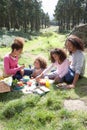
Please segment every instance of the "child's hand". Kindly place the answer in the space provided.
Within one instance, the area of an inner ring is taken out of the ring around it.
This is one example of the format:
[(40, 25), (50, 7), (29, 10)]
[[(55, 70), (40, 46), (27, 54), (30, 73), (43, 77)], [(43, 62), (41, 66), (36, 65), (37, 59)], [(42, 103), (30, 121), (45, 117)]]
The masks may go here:
[(34, 79), (37, 75), (38, 74), (34, 71), (32, 75), (33, 78), (34, 76)]
[(24, 63), (23, 65), (20, 66), (20, 69), (24, 69), (25, 67)]
[(42, 75), (41, 73), (40, 75), (39, 75), (35, 78), (37, 82), (41, 79)]
[(37, 82), (40, 80), (40, 76), (38, 76), (35, 78)]

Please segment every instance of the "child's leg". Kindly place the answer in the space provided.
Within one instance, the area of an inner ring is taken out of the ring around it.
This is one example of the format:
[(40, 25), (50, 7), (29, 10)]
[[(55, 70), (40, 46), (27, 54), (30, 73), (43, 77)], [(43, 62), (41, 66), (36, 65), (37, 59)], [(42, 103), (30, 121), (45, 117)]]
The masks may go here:
[(26, 75), (27, 76), (31, 76), (32, 72), (33, 74), (33, 69), (27, 68), (25, 68), (24, 71), (24, 77)]

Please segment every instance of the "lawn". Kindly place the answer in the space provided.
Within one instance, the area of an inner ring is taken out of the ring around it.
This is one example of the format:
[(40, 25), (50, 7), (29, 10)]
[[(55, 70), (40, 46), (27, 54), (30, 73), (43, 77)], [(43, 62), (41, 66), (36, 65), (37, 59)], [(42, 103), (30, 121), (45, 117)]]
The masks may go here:
[[(76, 88), (74, 89), (69, 90), (61, 89), (56, 88), (55, 84), (51, 86), (50, 87), (50, 92), (45, 95), (41, 96), (40, 96), (36, 94), (24, 94), (20, 92), (12, 92), (0, 94), (0, 130), (50, 130), (86, 130), (87, 128), (87, 111), (81, 110), (75, 111), (71, 111), (67, 109), (64, 108), (64, 101), (70, 99), (74, 100), (78, 99), (82, 101), (87, 105), (87, 64), (86, 67), (85, 77), (78, 82)], [(49, 60), (49, 53), (50, 49), (57, 47), (63, 48), (66, 37), (66, 35), (64, 34), (57, 34), (55, 28), (50, 28), (50, 29), (42, 31), (42, 33), (38, 36), (32, 36), (32, 39), (30, 40), (27, 39), (27, 42), (25, 43), (23, 53), (20, 58), (19, 63), (20, 64), (26, 63), (25, 64), (27, 68), (30, 63), (32, 66), (35, 57), (41, 55), (39, 56), (44, 56), (47, 60), (49, 65), (50, 61)], [(4, 55), (10, 51), (10, 47), (3, 48), (5, 47), (1, 48), (0, 49), (0, 68), (3, 68), (3, 59)], [(87, 57), (87, 53), (85, 51), (85, 57)]]

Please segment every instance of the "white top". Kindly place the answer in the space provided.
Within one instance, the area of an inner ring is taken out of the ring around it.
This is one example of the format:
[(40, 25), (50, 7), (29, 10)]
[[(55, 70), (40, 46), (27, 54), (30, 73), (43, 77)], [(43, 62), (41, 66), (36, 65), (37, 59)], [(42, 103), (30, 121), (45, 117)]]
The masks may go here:
[(76, 52), (72, 53), (72, 57), (70, 67), (74, 72), (75, 70), (75, 73), (82, 75), (84, 74), (85, 68), (85, 57), (82, 51), (78, 50)]

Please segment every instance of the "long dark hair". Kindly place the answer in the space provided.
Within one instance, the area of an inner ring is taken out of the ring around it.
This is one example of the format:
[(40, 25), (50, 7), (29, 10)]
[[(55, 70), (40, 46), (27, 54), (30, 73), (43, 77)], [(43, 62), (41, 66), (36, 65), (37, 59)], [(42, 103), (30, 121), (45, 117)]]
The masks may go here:
[(60, 63), (61, 62), (63, 62), (67, 57), (67, 56), (63, 49), (57, 48), (56, 48), (50, 51), (50, 59), (53, 64), (55, 61), (55, 60), (53, 56), (53, 54), (55, 54), (59, 56)]
[(79, 50), (84, 51), (84, 45), (81, 39), (78, 37), (74, 35), (70, 35), (66, 40), (65, 44), (66, 46), (67, 41), (71, 42), (71, 43), (75, 48)]
[(13, 53), (14, 49), (18, 50), (23, 49), (24, 43), (24, 39), (21, 37), (16, 37), (14, 40), (14, 42), (11, 46), (12, 51)]

